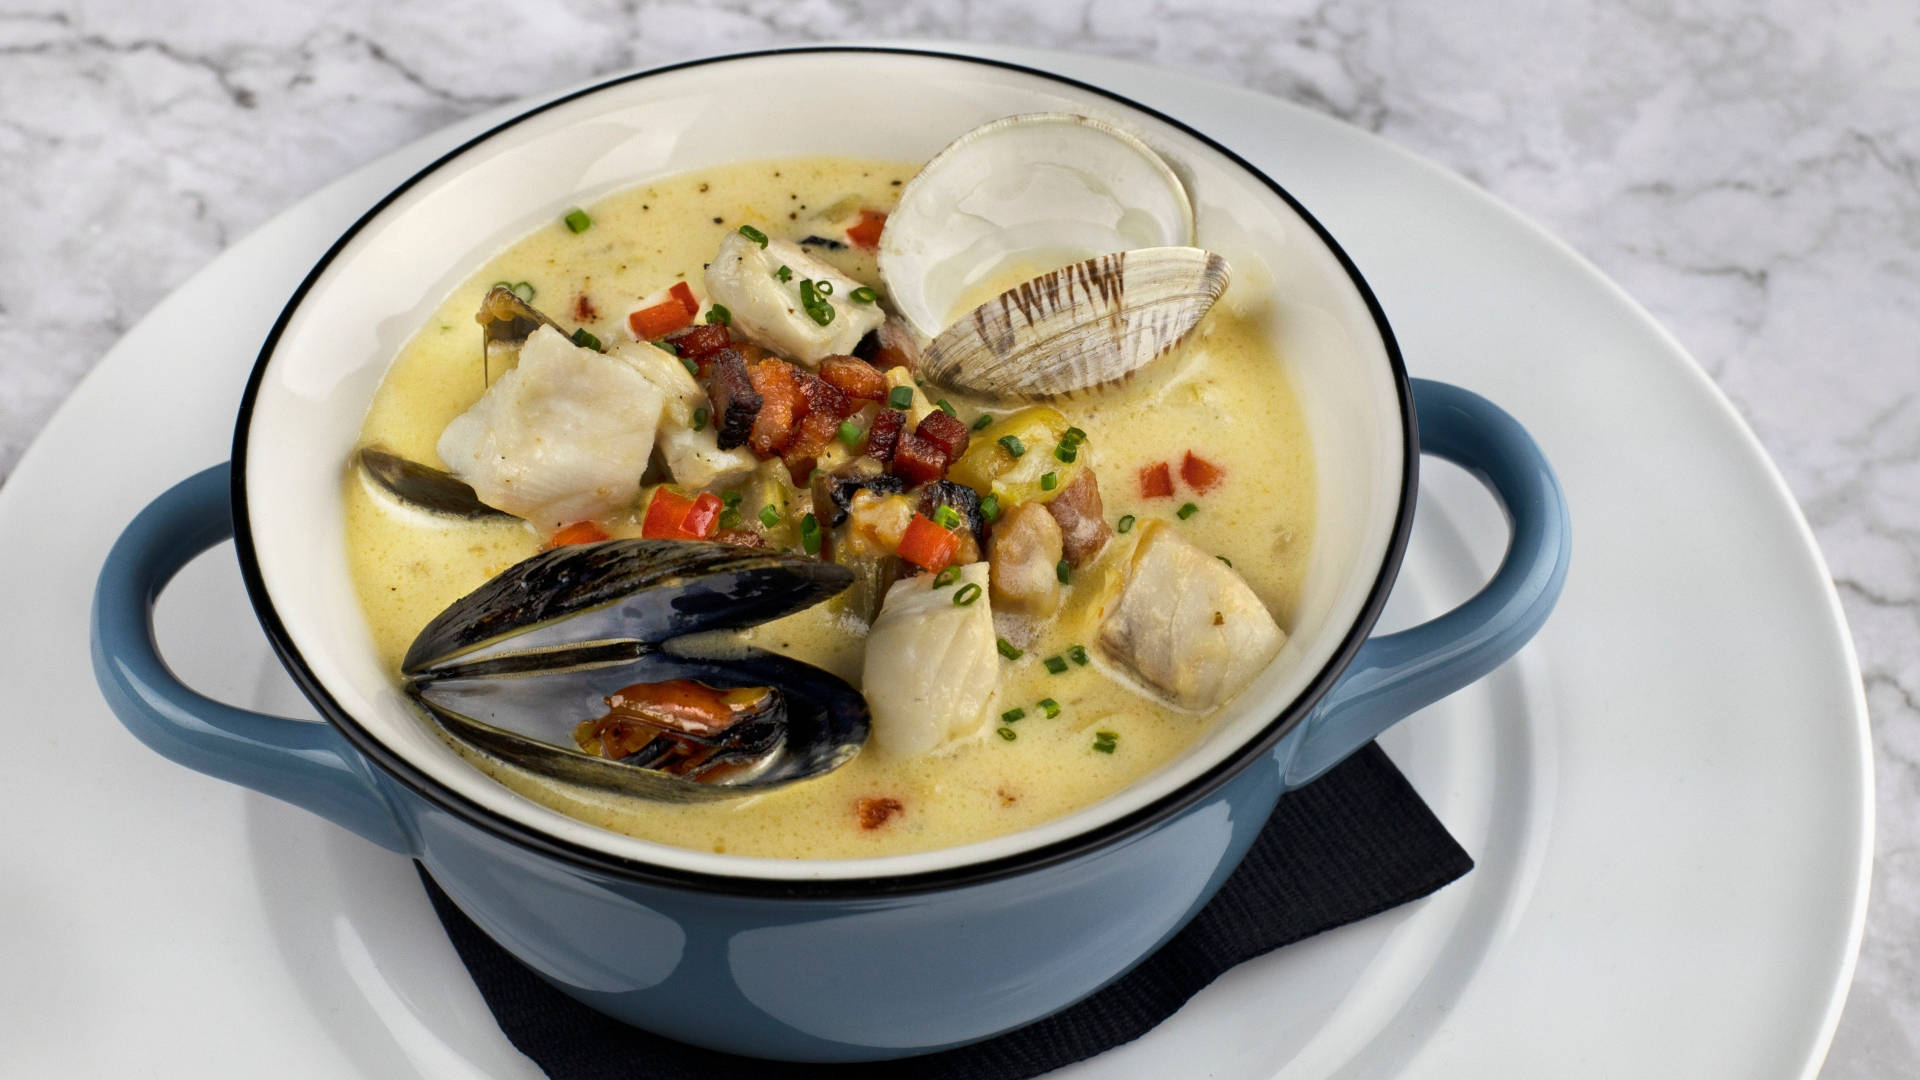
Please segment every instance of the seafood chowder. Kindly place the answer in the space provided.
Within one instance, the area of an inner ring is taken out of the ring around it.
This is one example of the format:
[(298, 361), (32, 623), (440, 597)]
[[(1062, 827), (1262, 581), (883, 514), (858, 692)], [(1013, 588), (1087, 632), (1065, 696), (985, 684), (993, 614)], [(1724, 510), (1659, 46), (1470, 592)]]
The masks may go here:
[(1133, 137), (1086, 118), (1035, 114), (977, 128), (925, 165), (825, 157), (745, 162), (646, 183), (568, 213), (504, 250), (456, 289), (399, 353), (373, 401), (346, 482), (348, 553), (361, 604), (380, 653), (427, 723), (477, 767), (526, 797), (620, 833), (703, 851), (803, 858), (878, 856), (971, 843), (1041, 823), (1107, 797), (1176, 757), (1281, 649), (1313, 537), (1314, 472), (1305, 420), (1257, 317), (1265, 299), (1194, 242), (1189, 196), (1163, 160)]

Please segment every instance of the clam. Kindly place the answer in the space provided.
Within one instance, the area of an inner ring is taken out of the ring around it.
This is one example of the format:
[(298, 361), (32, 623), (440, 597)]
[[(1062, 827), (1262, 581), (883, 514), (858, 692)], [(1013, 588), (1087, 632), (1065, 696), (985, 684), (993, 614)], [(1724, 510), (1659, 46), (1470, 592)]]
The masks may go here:
[(483, 381), (490, 386), (490, 367), (492, 359), (496, 354), (518, 350), (530, 336), (543, 326), (551, 327), (565, 336), (571, 336), (553, 320), (514, 293), (511, 288), (503, 284), (495, 284), (485, 296), (476, 318), (483, 328)]
[(1230, 274), (1224, 258), (1192, 246), (1195, 230), (1191, 200), (1179, 176), (1150, 146), (1109, 123), (1083, 116), (1047, 113), (1006, 117), (966, 133), (935, 156), (906, 186), (880, 240), (879, 265), (892, 305), (930, 342), (916, 371), (920, 376), (961, 391), (999, 400), (1061, 397), (1123, 381), (1183, 341), (1225, 289)]
[(852, 760), (866, 740), (870, 724), (866, 701), (858, 691), (835, 675), (790, 658), (748, 646), (726, 633), (803, 609), (846, 589), (853, 576), (840, 566), (798, 556), (704, 542), (643, 539), (564, 546), (524, 559), (447, 608), (418, 634), (400, 666), (407, 694), (455, 738), (508, 764), (599, 791), (676, 802), (731, 798), (824, 774)]

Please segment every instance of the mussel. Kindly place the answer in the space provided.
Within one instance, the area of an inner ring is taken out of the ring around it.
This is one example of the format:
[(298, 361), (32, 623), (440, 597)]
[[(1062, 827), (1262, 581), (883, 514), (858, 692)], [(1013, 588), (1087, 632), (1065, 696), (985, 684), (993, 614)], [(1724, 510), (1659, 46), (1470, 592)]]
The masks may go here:
[(853, 759), (867, 739), (870, 721), (866, 699), (840, 677), (794, 659), (745, 645), (730, 632), (810, 607), (847, 588), (853, 575), (841, 566), (795, 555), (698, 541), (627, 539), (558, 547), (523, 560), (448, 607), (418, 634), (400, 666), (407, 694), (454, 737), (513, 766), (602, 791), (676, 803), (730, 798), (825, 774)]
[(402, 502), (426, 511), (471, 520), (495, 518), (505, 519), (513, 516), (481, 501), (472, 487), (448, 473), (399, 456), (378, 447), (368, 446), (355, 451), (354, 459), (361, 471), (379, 487)]

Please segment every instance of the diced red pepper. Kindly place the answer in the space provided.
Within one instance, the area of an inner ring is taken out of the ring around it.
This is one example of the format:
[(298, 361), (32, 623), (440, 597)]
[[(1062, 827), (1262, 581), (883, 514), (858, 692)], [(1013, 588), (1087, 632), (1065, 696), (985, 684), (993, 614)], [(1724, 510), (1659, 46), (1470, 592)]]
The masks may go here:
[(887, 397), (889, 386), (885, 375), (867, 362), (851, 356), (828, 356), (820, 363), (820, 377), (845, 395), (856, 400), (879, 401)]
[(549, 549), (569, 545), (602, 541), (609, 539), (609, 534), (599, 525), (592, 521), (583, 521), (570, 524), (557, 531), (547, 543)]
[(1140, 486), (1143, 498), (1172, 497), (1174, 490), (1169, 465), (1163, 461), (1142, 469), (1139, 474)]
[(846, 230), (847, 239), (856, 247), (867, 252), (876, 251), (888, 216), (881, 212), (863, 209), (857, 222)]
[(670, 297), (679, 301), (690, 319), (699, 313), (699, 303), (686, 282), (682, 281), (674, 284), (669, 290)]
[(632, 312), (629, 316), (629, 326), (637, 339), (652, 340), (660, 338), (691, 323), (698, 311), (698, 303), (685, 281), (677, 283), (668, 290), (669, 296), (657, 304)]
[(904, 532), (898, 550), (900, 557), (936, 574), (948, 566), (960, 541), (956, 534), (942, 527), (924, 515), (915, 513)]
[(900, 434), (891, 463), (891, 471), (916, 485), (939, 480), (944, 474), (948, 459), (938, 445), (913, 433), (904, 431)]
[(794, 438), (795, 428), (807, 408), (794, 377), (796, 368), (779, 359), (767, 359), (754, 364), (749, 371), (751, 386), (762, 397), (762, 405), (755, 418), (749, 438), (750, 447), (761, 457), (771, 457), (784, 450)]
[(970, 431), (965, 423), (942, 410), (935, 410), (920, 421), (916, 429), (916, 436), (939, 447), (949, 463), (958, 459), (968, 446)]
[(711, 493), (704, 492), (691, 500), (665, 487), (656, 490), (648, 505), (642, 526), (642, 535), (647, 538), (700, 540), (709, 538), (713, 533), (723, 505), (720, 499)]
[(865, 453), (885, 463), (893, 459), (899, 438), (904, 429), (906, 418), (904, 411), (883, 408), (876, 415), (867, 434)]
[(1198, 492), (1205, 492), (1216, 486), (1224, 480), (1226, 469), (1200, 458), (1189, 450), (1185, 454), (1181, 467), (1181, 479), (1191, 488)]

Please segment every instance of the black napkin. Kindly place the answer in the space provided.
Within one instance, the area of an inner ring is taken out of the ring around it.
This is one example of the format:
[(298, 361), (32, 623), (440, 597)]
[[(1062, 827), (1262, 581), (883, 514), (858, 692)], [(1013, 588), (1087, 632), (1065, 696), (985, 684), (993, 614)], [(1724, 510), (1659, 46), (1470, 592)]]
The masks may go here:
[(1148, 1032), (1226, 970), (1268, 951), (1427, 895), (1465, 874), (1474, 865), (1378, 746), (1369, 745), (1307, 787), (1285, 794), (1243, 863), (1189, 926), (1123, 978), (1067, 1010), (987, 1041), (905, 1060), (859, 1065), (793, 1065), (720, 1053), (679, 1043), (611, 1021), (549, 986), (480, 931), (421, 869), (432, 905), (506, 1036), (555, 1080), (777, 1080), (815, 1076), (913, 1078), (917, 1080), (1023, 1080), (1090, 1057)]

